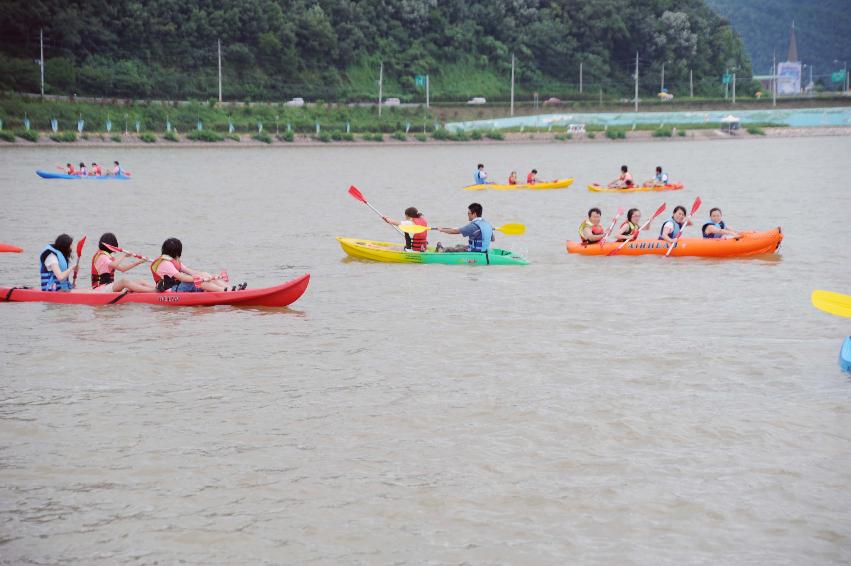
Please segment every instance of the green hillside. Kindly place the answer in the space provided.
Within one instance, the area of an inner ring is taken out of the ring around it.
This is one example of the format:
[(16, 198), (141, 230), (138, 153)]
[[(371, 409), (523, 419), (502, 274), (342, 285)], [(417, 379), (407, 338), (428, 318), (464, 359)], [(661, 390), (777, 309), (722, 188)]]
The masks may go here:
[(802, 63), (814, 65), (814, 80), (825, 79), (831, 71), (842, 67), (842, 63), (836, 64), (834, 60), (851, 62), (851, 3), (847, 0), (707, 0), (707, 4), (731, 22), (744, 41), (757, 74), (768, 74), (771, 69), (773, 51), (776, 50), (778, 61), (786, 60), (791, 22), (795, 20), (798, 55)]
[(429, 73), (432, 97), (447, 100), (471, 96), (506, 97), (512, 51), (518, 56), (517, 76), (520, 92), (564, 93), (578, 88), (580, 61), (584, 66), (584, 86), (595, 95), (601, 87), (608, 94), (630, 94), (635, 51), (640, 51), (642, 90), (655, 90), (663, 63), (667, 85), (687, 89), (689, 69), (694, 71), (697, 94), (720, 93), (719, 78), (725, 67), (736, 64), (747, 74), (751, 66), (740, 41), (731, 28), (701, 0), (552, 0), (548, 1), (440, 0), (249, 0), (233, 1), (187, 0), (114, 1), (4, 0), (0, 16), (0, 89), (37, 92), (39, 87), (38, 64), (39, 30), (44, 29), (47, 91), (56, 94), (160, 98), (210, 98), (217, 94), (217, 41), (221, 39), (226, 99), (278, 100), (292, 96), (329, 100), (369, 100), (375, 96), (379, 61), (385, 62), (385, 95), (418, 100), (424, 95), (414, 76)]

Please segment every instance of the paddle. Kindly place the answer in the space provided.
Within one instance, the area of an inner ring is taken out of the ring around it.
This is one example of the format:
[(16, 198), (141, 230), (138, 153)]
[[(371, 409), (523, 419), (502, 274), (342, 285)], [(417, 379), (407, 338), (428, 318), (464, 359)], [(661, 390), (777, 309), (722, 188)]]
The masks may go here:
[[(521, 235), (525, 233), (526, 225), (519, 223), (509, 223), (498, 227), (494, 227), (494, 230), (499, 231), (507, 235)], [(410, 234), (417, 234), (429, 230), (436, 230), (438, 227), (416, 225), (412, 224), (404, 224), (399, 226), (400, 231)]]
[(72, 284), (72, 288), (76, 288), (76, 284), (78, 273), (80, 261), (80, 257), (86, 240), (85, 234), (78, 242), (76, 247), (77, 259), (75, 267), (73, 280)]
[(631, 241), (636, 240), (640, 232), (645, 229), (650, 225), (653, 220), (663, 213), (666, 208), (666, 203), (662, 203), (652, 216), (632, 235), (626, 240), (622, 242), (620, 246), (606, 255), (610, 256), (615, 255), (622, 249)]
[(219, 275), (215, 275), (208, 277), (204, 277), (196, 276), (194, 279), (194, 283), (196, 287), (201, 285), (202, 283), (220, 279), (226, 282), (229, 282), (229, 277), (226, 271), (222, 271)]
[[(356, 187), (352, 185), (348, 188), (348, 193), (354, 198), (365, 204), (377, 214), (383, 218), (385, 216), (375, 208), (368, 202), (364, 196)], [(402, 231), (399, 227), (395, 226), (394, 227), (400, 234)]]
[(702, 201), (698, 195), (693, 203), (690, 214), (687, 217), (683, 226), (678, 233), (674, 241), (670, 246), (665, 255), (665, 257), (668, 257), (676, 246), (678, 241), (684, 232), (688, 225), (691, 219), (694, 215), (700, 206)]
[(623, 207), (618, 207), (617, 212), (603, 238), (599, 242), (601, 248), (613, 230), (618, 219), (623, 213)]
[(823, 290), (813, 290), (811, 297), (812, 304), (817, 308), (825, 312), (842, 317), (851, 318), (851, 296), (839, 293)]
[(123, 253), (135, 258), (143, 260), (147, 262), (152, 262), (153, 260), (147, 257), (134, 252), (128, 251), (116, 246), (112, 246), (109, 244), (104, 243), (104, 245), (112, 251), (119, 253)]

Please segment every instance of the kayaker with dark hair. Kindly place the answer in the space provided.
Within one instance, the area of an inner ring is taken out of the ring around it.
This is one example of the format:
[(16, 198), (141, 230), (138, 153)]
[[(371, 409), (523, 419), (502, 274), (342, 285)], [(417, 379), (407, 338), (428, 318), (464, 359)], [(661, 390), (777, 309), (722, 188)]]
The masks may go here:
[(617, 241), (633, 240), (636, 239), (641, 223), (641, 211), (637, 208), (632, 208), (628, 210), (626, 220), (619, 229), (617, 235)]
[(67, 163), (66, 166), (66, 174), (69, 175), (75, 175), (79, 173), (74, 169), (74, 167), (71, 163)]
[[(161, 256), (154, 260), (151, 265), (151, 270), (158, 292), (196, 292), (203, 291), (216, 292), (227, 291), (227, 284), (218, 278), (203, 282), (196, 286), (195, 281), (196, 277), (208, 279), (212, 277), (209, 273), (197, 271), (187, 267), (180, 262), (182, 251), (182, 242), (176, 238), (167, 238), (161, 248)], [(244, 282), (239, 289), (245, 289)]]
[(100, 292), (120, 292), (126, 290), (138, 292), (156, 292), (156, 287), (148, 282), (137, 280), (132, 281), (123, 279), (115, 281), (115, 271), (125, 272), (142, 264), (146, 260), (140, 259), (127, 265), (120, 263), (130, 255), (124, 253), (115, 258), (107, 245), (118, 247), (117, 237), (112, 232), (107, 232), (100, 237), (98, 249), (92, 258), (91, 267), (91, 282), (92, 288)]
[(511, 185), (517, 185), (517, 172), (512, 170), (508, 178), (508, 184)]
[(535, 169), (532, 169), (530, 173), (527, 176), (526, 184), (532, 185), (538, 182), (537, 173), (539, 172)]
[(120, 165), (118, 161), (114, 161), (114, 166), (112, 170), (112, 174), (116, 176), (120, 176), (124, 175), (124, 172)]
[[(676, 206), (673, 211), (672, 217), (663, 223), (661, 227), (658, 239), (668, 242), (673, 242), (685, 226), (687, 213), (685, 208), (682, 206)], [(689, 219), (688, 224), (689, 225), (693, 224)]]
[(92, 162), (92, 166), (89, 172), (90, 176), (102, 176), (102, 172), (101, 168), (96, 162)]
[(77, 265), (70, 266), (71, 250), (73, 239), (68, 234), (62, 234), (57, 237), (52, 245), (47, 245), (39, 256), (41, 291), (70, 291), (72, 287), (69, 277), (77, 271)]
[[(397, 221), (387, 216), (383, 216), (383, 219), (389, 224), (397, 226), (405, 224), (409, 225), (413, 224), (427, 227), (428, 223), (421, 213), (414, 207), (408, 207), (404, 212), (405, 220), (401, 221)], [(406, 249), (414, 251), (423, 252), (427, 250), (427, 230), (413, 235), (404, 232), (406, 244)]]
[(654, 177), (644, 183), (644, 187), (655, 187), (664, 186), (669, 183), (669, 177), (663, 170), (661, 166), (657, 166), (655, 170), (656, 172)]
[(88, 176), (88, 171), (86, 166), (84, 162), (80, 162), (78, 174), (83, 177)]
[(479, 184), (488, 184), (489, 182), (487, 179), (489, 174), (484, 170), (484, 166), (481, 162), (477, 166), (477, 170), (474, 175), (474, 184), (478, 185)]
[(580, 225), (578, 231), (582, 243), (591, 243), (600, 241), (604, 237), (605, 233), (604, 229), (600, 224), (602, 214), (600, 208), (594, 207), (589, 210), (587, 217)]
[(435, 228), (439, 231), (448, 234), (459, 234), (468, 238), (468, 245), (461, 244), (444, 248), (439, 241), (436, 247), (436, 252), (487, 252), (491, 243), (495, 241), (493, 226), (482, 218), (483, 208), (481, 204), (473, 202), (469, 205), (467, 212), (469, 223), (461, 228), (445, 228), (441, 227)]
[(710, 210), (710, 221), (702, 226), (702, 233), (704, 238), (711, 239), (720, 239), (726, 236), (736, 238), (740, 237), (740, 234), (733, 230), (728, 228), (722, 218), (722, 213), (720, 208), (715, 207)]
[(628, 171), (627, 165), (621, 165), (621, 171), (617, 179), (609, 183), (608, 186), (610, 188), (629, 188), (634, 184), (632, 175)]

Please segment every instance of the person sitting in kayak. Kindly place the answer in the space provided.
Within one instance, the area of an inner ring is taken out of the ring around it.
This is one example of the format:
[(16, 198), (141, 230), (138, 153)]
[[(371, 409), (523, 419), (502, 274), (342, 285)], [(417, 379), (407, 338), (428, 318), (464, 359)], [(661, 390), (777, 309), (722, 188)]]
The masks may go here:
[(88, 171), (86, 166), (84, 162), (80, 162), (79, 167), (78, 175), (79, 175), (83, 177), (88, 176)]
[(77, 272), (78, 265), (70, 266), (70, 262), (73, 239), (68, 234), (62, 234), (57, 237), (52, 245), (47, 245), (39, 256), (41, 291), (70, 291), (72, 287), (70, 277)]
[(92, 165), (90, 170), (89, 173), (90, 176), (102, 176), (102, 170), (100, 166), (95, 162), (92, 162)]
[[(383, 219), (389, 224), (397, 226), (402, 225), (409, 225), (413, 224), (427, 227), (428, 223), (421, 213), (414, 207), (409, 207), (404, 212), (405, 220), (401, 221), (397, 221), (387, 216), (383, 216)], [(427, 250), (427, 230), (413, 235), (404, 233), (406, 243), (405, 248), (412, 251), (423, 252)]]
[[(681, 206), (675, 206), (672, 217), (663, 223), (661, 227), (658, 239), (671, 243), (673, 243), (685, 226), (687, 213), (685, 207)], [(692, 225), (692, 223), (689, 219), (688, 225)]]
[(621, 226), (618, 231), (616, 241), (636, 240), (638, 234), (641, 222), (641, 214), (639, 209), (635, 208), (630, 208), (627, 213), (627, 219)]
[[(205, 281), (196, 286), (194, 281), (196, 277), (207, 279), (212, 278), (209, 273), (197, 271), (187, 267), (179, 261), (182, 254), (182, 242), (176, 238), (169, 238), (162, 243), (161, 251), (162, 255), (153, 261), (151, 265), (151, 270), (158, 292), (197, 292), (202, 291), (217, 292), (226, 291), (227, 287), (224, 281), (217, 279)], [(240, 290), (246, 288), (244, 283), (240, 286)]]
[(129, 254), (124, 253), (114, 258), (111, 251), (105, 244), (118, 248), (118, 242), (114, 233), (106, 232), (100, 238), (97, 251), (92, 258), (91, 267), (91, 287), (99, 292), (121, 292), (126, 290), (137, 292), (156, 292), (156, 286), (145, 281), (120, 279), (115, 281), (115, 271), (125, 272), (146, 262), (142, 258), (130, 264), (122, 264), (123, 260), (127, 258)]
[(68, 175), (77, 175), (78, 173), (74, 168), (74, 167), (71, 163), (67, 163), (65, 173)]
[(463, 244), (447, 247), (443, 247), (439, 241), (436, 246), (436, 252), (487, 252), (492, 242), (495, 241), (493, 226), (482, 218), (483, 208), (481, 204), (477, 203), (471, 203), (468, 207), (468, 212), (467, 212), (469, 223), (461, 228), (448, 228), (436, 227), (438, 231), (448, 234), (459, 234), (468, 238), (468, 244)]
[(508, 184), (511, 185), (517, 185), (517, 172), (515, 171), (511, 171), (511, 172), (508, 179)]
[(484, 166), (481, 162), (477, 166), (477, 170), (474, 175), (474, 185), (483, 184), (488, 184), (489, 182), (487, 179), (489, 174), (484, 170)]
[(124, 171), (120, 166), (118, 161), (114, 161), (114, 166), (112, 170), (112, 175), (117, 176), (121, 176), (125, 175)]
[(654, 177), (644, 183), (644, 187), (660, 187), (665, 186), (669, 184), (669, 179), (668, 174), (664, 173), (661, 166), (656, 166), (656, 173)]
[(715, 207), (710, 210), (710, 222), (706, 223), (702, 226), (702, 230), (703, 238), (710, 239), (721, 239), (726, 237), (733, 238), (740, 238), (740, 233), (728, 228), (722, 218), (722, 213), (720, 208)]
[(628, 188), (632, 187), (634, 183), (632, 175), (628, 171), (627, 165), (621, 165), (621, 171), (617, 179), (609, 183), (608, 186), (610, 188)]
[(604, 236), (605, 231), (600, 224), (601, 218), (601, 209), (594, 207), (589, 210), (587, 217), (580, 225), (578, 231), (581, 242), (586, 244), (600, 241)]
[(527, 176), (527, 178), (526, 183), (529, 185), (533, 185), (540, 181), (538, 180), (537, 176), (538, 172), (536, 169), (532, 169), (530, 173)]

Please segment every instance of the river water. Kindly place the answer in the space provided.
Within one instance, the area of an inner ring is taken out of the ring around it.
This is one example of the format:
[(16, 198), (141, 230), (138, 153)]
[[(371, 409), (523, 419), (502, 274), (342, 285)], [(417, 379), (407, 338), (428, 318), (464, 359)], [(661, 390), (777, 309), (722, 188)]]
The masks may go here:
[[(251, 148), (79, 147), (0, 149), (0, 240), (25, 247), (25, 253), (0, 255), (0, 283), (36, 285), (38, 250), (59, 233), (88, 234), (86, 263), (101, 232), (114, 230), (123, 246), (152, 256), (169, 235), (183, 239), (185, 263), (211, 271), (227, 267), (234, 278), (259, 288), (310, 271), (312, 285), (291, 309), (171, 308), (136, 304), (113, 308), (40, 304), (0, 304), (0, 562), (17, 564), (290, 563), (351, 564), (838, 564), (851, 562), (851, 381), (840, 373), (835, 358), (849, 322), (814, 310), (808, 300), (812, 288), (851, 291), (851, 242), (844, 218), (851, 205), (846, 176), (851, 137), (579, 144)], [(704, 200), (700, 220), (716, 205), (735, 228), (764, 229), (781, 224), (786, 238), (777, 257), (735, 260), (576, 257), (563, 251), (588, 207), (639, 206), (647, 216), (661, 201), (688, 206), (697, 194)], [(397, 216), (406, 206), (418, 206), (433, 225), (461, 225), (470, 200), (479, 200), (492, 223), (525, 222), (527, 235), (498, 238), (501, 245), (529, 255), (529, 267), (400, 266), (347, 260), (334, 239), (340, 235), (393, 240), (398, 236), (345, 190), (354, 183), (379, 210)], [(480, 160), (495, 178), (536, 167), (544, 178), (577, 176), (577, 184), (564, 192), (462, 192)], [(588, 194), (585, 183), (613, 178), (624, 161), (642, 179), (659, 163), (688, 187), (679, 194)], [(130, 183), (42, 181), (32, 171), (79, 160), (120, 161), (135, 174)]]

